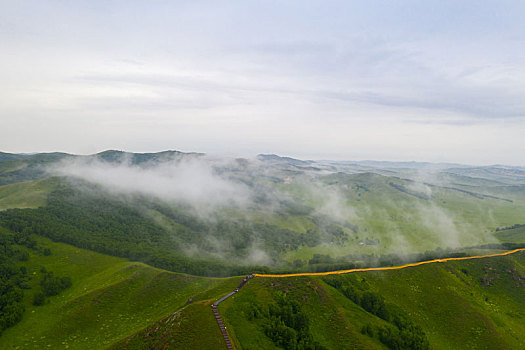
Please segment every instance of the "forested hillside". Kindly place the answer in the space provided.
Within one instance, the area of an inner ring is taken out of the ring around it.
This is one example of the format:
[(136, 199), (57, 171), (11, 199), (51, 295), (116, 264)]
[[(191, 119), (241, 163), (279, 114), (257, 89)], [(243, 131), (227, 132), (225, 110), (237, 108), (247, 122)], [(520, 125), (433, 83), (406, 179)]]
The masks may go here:
[[(134, 154), (110, 151), (91, 156), (56, 155), (0, 155), (0, 215), (2, 287), (0, 302), (0, 348), (106, 348), (224, 348), (224, 341), (209, 305), (236, 288), (241, 277), (216, 278), (261, 273), (314, 272), (377, 266), (392, 266), (438, 258), (488, 254), (525, 246), (525, 187), (518, 172), (505, 171), (496, 180), (497, 170), (438, 167), (430, 171), (425, 164), (358, 163), (304, 161), (270, 155), (249, 159), (214, 159), (201, 154), (166, 152), (155, 154)], [(218, 306), (231, 338), (237, 348), (331, 349), (336, 348), (446, 349), (459, 345), (463, 348), (518, 348), (522, 346), (525, 272), (521, 252), (513, 256), (443, 263), (387, 272), (366, 272), (330, 277), (256, 278), (249, 281), (239, 292)]]
[(0, 187), (0, 223), (14, 232), (32, 233), (99, 252), (140, 261), (168, 270), (208, 276), (223, 276), (272, 270), (289, 271), (312, 271), (392, 264), (454, 254), (468, 254), (464, 248), (513, 243), (516, 247), (525, 241), (525, 236), (503, 229), (521, 225), (525, 208), (525, 185), (517, 185), (518, 177), (509, 180), (508, 172), (499, 180), (478, 178), (464, 176), (465, 169), (446, 168), (431, 171), (416, 163), (413, 167), (380, 162), (381, 168), (366, 164), (304, 161), (270, 155), (260, 156), (256, 159), (215, 159), (199, 154), (170, 151), (152, 154), (138, 154), (109, 151), (91, 156), (50, 154), (23, 156), (3, 154), (1, 180), (17, 182)]

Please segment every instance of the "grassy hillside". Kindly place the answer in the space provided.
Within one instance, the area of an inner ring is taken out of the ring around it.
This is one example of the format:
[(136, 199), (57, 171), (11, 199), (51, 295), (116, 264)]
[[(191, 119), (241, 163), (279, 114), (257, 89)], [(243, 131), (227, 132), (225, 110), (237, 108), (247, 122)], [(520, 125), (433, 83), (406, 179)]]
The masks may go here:
[[(511, 256), (465, 261), (439, 263), (394, 271), (358, 273), (325, 277), (254, 278), (235, 295), (222, 303), (219, 308), (231, 337), (237, 349), (297, 349), (301, 348), (322, 349), (370, 349), (403, 348), (403, 342), (411, 341), (413, 349), (516, 349), (524, 347), (525, 321), (525, 253), (519, 253)], [(200, 348), (221, 349), (225, 346), (211, 340), (221, 338), (206, 302), (190, 305), (115, 345), (113, 349), (180, 348)]]
[(516, 243), (520, 243), (525, 242), (525, 225), (519, 226), (519, 227), (508, 229), (498, 231), (495, 235), (499, 240), (503, 242)]
[(136, 334), (117, 343), (109, 348), (114, 350), (121, 349), (125, 349), (129, 350), (136, 349), (196, 349), (223, 350), (227, 347), (210, 307), (212, 302), (208, 301), (198, 301), (184, 307)]
[[(39, 244), (49, 248), (52, 254), (47, 256), (32, 252), (29, 261), (25, 263), (28, 273), (33, 277), (30, 282), (33, 288), (25, 293), (26, 311), (21, 322), (6, 330), (0, 338), (0, 348), (5, 349), (25, 348), (80, 349), (93, 349), (106, 347), (125, 337), (133, 334), (183, 307), (190, 297), (198, 298), (199, 294), (208, 299), (220, 296), (238, 283), (238, 279), (214, 279), (171, 273), (142, 264), (100, 254), (39, 238)], [(44, 306), (32, 306), (33, 294), (37, 291), (42, 267), (60, 276), (71, 276), (73, 286), (57, 296), (47, 298)]]
[(10, 184), (39, 179), (49, 176), (47, 171), (47, 166), (56, 162), (66, 159), (70, 159), (75, 156), (63, 153), (43, 153), (27, 155), (2, 153), (0, 151), (0, 185)]
[[(136, 154), (114, 151), (107, 151), (91, 156), (76, 156), (61, 154), (12, 155), (4, 153), (0, 159), (0, 183), (12, 183), (0, 187), (0, 220), (14, 231), (27, 231), (79, 247), (143, 262), (160, 268), (199, 275), (216, 276), (235, 275), (267, 268), (317, 270), (321, 261), (335, 260), (348, 263), (381, 259), (382, 255), (404, 256), (439, 249), (451, 249), (497, 243), (501, 240), (524, 244), (519, 235), (494, 234), (495, 229), (521, 223), (525, 205), (525, 185), (503, 176), (497, 181), (491, 178), (503, 171), (494, 168), (490, 179), (457, 174), (447, 170), (424, 172), (425, 164), (353, 164), (349, 163), (302, 161), (272, 155), (259, 157), (258, 161), (244, 159), (213, 161), (199, 154), (189, 154), (172, 151), (150, 154)], [(242, 204), (236, 205), (227, 201), (207, 206), (218, 197), (213, 191), (231, 188)], [(64, 166), (58, 177), (20, 182), (50, 175), (58, 161)], [(190, 199), (211, 184), (212, 192), (202, 201)], [(188, 173), (195, 183), (177, 175)], [(171, 186), (181, 189), (169, 197)], [(164, 185), (160, 192), (155, 188), (157, 181)]]
[[(371, 293), (383, 301), (391, 319), (396, 315), (401, 315), (414, 325), (421, 327), (432, 349), (449, 349), (453, 348), (472, 349), (516, 349), (524, 347), (525, 321), (525, 259), (525, 254), (521, 253), (510, 257), (435, 264), (397, 271), (360, 273), (330, 277), (309, 277), (274, 279), (255, 278), (239, 294), (223, 303), (220, 307), (239, 347), (245, 349), (276, 348), (274, 344), (265, 333), (265, 324), (262, 318), (253, 317), (253, 304), (275, 303), (282, 294), (300, 304), (303, 312), (308, 316), (311, 336), (327, 349), (349, 348), (362, 349), (381, 348), (385, 346), (379, 339), (381, 329), (391, 328), (396, 332), (396, 327), (347, 297), (349, 285), (362, 298), (365, 293)], [(333, 287), (336, 281), (341, 284), (340, 288)], [(368, 328), (370, 333), (363, 330)]]
[(0, 211), (12, 208), (37, 208), (46, 205), (47, 201), (47, 196), (56, 186), (56, 179), (52, 178), (47, 178), (45, 179), (15, 183), (13, 184), (0, 186)]
[[(492, 249), (500, 249), (499, 241), (520, 247), (524, 242), (525, 187), (520, 171), (494, 167), (424, 172), (425, 164), (364, 164), (304, 161), (265, 155), (257, 161), (242, 159), (213, 162), (199, 154), (186, 154), (172, 151), (155, 154), (133, 154), (109, 151), (91, 156), (74, 156), (63, 154), (12, 155), (0, 153), (0, 209), (2, 288), (0, 349), (30, 348), (77, 349), (110, 347), (114, 349), (187, 348), (220, 349), (225, 347), (209, 304), (236, 288), (240, 277), (222, 278), (199, 277), (165, 271), (185, 272), (203, 276), (228, 276), (273, 270), (324, 271), (366, 265), (387, 265), (466, 251), (483, 255), (482, 245), (489, 244)], [(256, 278), (219, 307), (237, 349), (332, 349), (433, 348), (511, 349), (524, 348), (525, 310), (525, 253), (506, 257), (428, 265), (398, 271), (358, 273), (328, 277)], [(59, 177), (49, 177), (49, 165), (69, 159)], [(61, 287), (59, 292), (46, 294), (46, 285)], [(212, 191), (201, 198), (201, 187)], [(221, 201), (223, 194), (230, 200)]]
[[(306, 262), (312, 258), (314, 254), (326, 254), (333, 257), (351, 254), (407, 254), (418, 253), (439, 248), (471, 246), (498, 242), (498, 236), (492, 234), (496, 227), (519, 223), (525, 209), (525, 197), (519, 192), (510, 193), (502, 191), (501, 188), (478, 187), (464, 190), (459, 186), (437, 186), (369, 173), (361, 174), (338, 174), (322, 177), (318, 180), (325, 182), (328, 190), (338, 194), (339, 202), (329, 208), (336, 213), (341, 212), (348, 218), (346, 223), (340, 220), (339, 226), (344, 233), (343, 240), (337, 240), (335, 236), (324, 235), (319, 244), (312, 247), (304, 246), (282, 253), (281, 257), (290, 263), (296, 260)], [(297, 185), (292, 191), (297, 197), (304, 196)], [(311, 201), (310, 207), (320, 206)], [(369, 245), (366, 240), (378, 242)], [(282, 186), (283, 191), (287, 191), (287, 186)]]
[[(519, 253), (511, 256), (467, 261), (440, 263), (394, 271), (359, 273), (323, 277), (253, 278), (238, 294), (222, 303), (219, 308), (234, 343), (238, 349), (261, 349), (290, 348), (299, 343), (310, 344), (317, 349), (387, 349), (403, 334), (416, 334), (433, 349), (465, 348), (482, 349), (515, 349), (525, 346), (521, 335), (525, 334), (525, 303), (525, 254)], [(33, 287), (25, 293), (26, 311), (21, 322), (4, 331), (0, 339), (0, 348), (104, 349), (192, 348), (223, 349), (224, 344), (210, 307), (211, 303), (234, 289), (239, 283), (239, 278), (214, 279), (171, 273), (148, 266), (38, 238), (38, 246), (51, 250), (51, 256), (30, 250), (30, 259), (23, 263), (32, 279), (28, 283)], [(59, 276), (71, 276), (73, 286), (57, 296), (48, 297), (44, 306), (32, 306), (32, 296), (37, 289), (43, 267)], [(278, 342), (295, 336), (295, 343)], [(399, 330), (397, 324), (404, 324), (405, 330)]]
[[(428, 194), (408, 181), (372, 174), (342, 175), (323, 177), (327, 193), (338, 193), (336, 203), (328, 203), (311, 192), (302, 180), (277, 186), (278, 190), (295, 198), (272, 212), (264, 210), (264, 206), (246, 210), (233, 209), (218, 211), (204, 219), (182, 205), (163, 202), (150, 197), (116, 195), (104, 192), (100, 186), (54, 178), (14, 184), (0, 187), (0, 206), (37, 206), (45, 201), (45, 206), (34, 209), (0, 211), (0, 219), (13, 230), (34, 232), (56, 240), (101, 252), (141, 261), (168, 270), (203, 275), (241, 274), (258, 268), (253, 265), (264, 265), (274, 268), (308, 267), (316, 264), (314, 256), (319, 254), (342, 260), (358, 261), (389, 254), (404, 255), (421, 253), (430, 250), (473, 246), (498, 242), (506, 236), (489, 232), (497, 227), (513, 225), (520, 221), (525, 208), (525, 201), (518, 195), (504, 194), (510, 201), (489, 197), (477, 197), (470, 194), (445, 188), (435, 188)], [(331, 217), (329, 210), (340, 212), (340, 218)], [(514, 236), (513, 243), (524, 243), (518, 236)], [(312, 209), (328, 206), (322, 211)], [(185, 253), (192, 250), (191, 258)]]

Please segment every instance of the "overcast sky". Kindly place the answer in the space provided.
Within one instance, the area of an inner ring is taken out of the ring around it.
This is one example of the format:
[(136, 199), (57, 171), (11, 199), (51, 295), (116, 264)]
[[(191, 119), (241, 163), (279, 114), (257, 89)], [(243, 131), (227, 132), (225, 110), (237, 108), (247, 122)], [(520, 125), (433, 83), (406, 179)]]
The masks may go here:
[(85, 154), (111, 149), (145, 152), (171, 149), (237, 155), (269, 153), (312, 159), (353, 159), (449, 161), (476, 164), (499, 163), (525, 165), (525, 1), (418, 1), (218, 1), (64, 1), (24, 1), (0, 0), (0, 151), (15, 152), (62, 151)]

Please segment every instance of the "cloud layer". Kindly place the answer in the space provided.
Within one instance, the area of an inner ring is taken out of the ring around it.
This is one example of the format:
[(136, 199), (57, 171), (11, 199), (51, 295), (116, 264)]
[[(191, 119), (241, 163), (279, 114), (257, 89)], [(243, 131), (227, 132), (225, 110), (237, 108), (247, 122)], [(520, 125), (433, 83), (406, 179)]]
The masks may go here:
[(61, 163), (48, 170), (50, 173), (82, 179), (96, 184), (103, 185), (106, 190), (119, 194), (136, 194), (150, 196), (169, 202), (179, 202), (192, 205), (194, 209), (213, 210), (220, 206), (244, 206), (251, 202), (252, 192), (241, 183), (232, 181), (217, 174), (213, 167), (213, 162), (200, 159), (189, 159), (175, 160), (145, 167), (134, 166), (125, 158), (118, 162), (106, 162), (91, 158), (81, 158), (74, 160), (70, 160)]
[(301, 1), (259, 3), (230, 1), (160, 2), (54, 2), (33, 1), (2, 3), (0, 41), (4, 52), (0, 57), (0, 90), (1, 150), (20, 152), (64, 150), (76, 153), (91, 153), (112, 147), (136, 151), (151, 151), (174, 148), (210, 152), (249, 154), (269, 152), (308, 158), (367, 158), (520, 164), (525, 145), (518, 141), (525, 130), (525, 103), (521, 93), (525, 88), (525, 26), (521, 15), (525, 10), (523, 2), (432, 1), (366, 2), (327, 1), (318, 4)]

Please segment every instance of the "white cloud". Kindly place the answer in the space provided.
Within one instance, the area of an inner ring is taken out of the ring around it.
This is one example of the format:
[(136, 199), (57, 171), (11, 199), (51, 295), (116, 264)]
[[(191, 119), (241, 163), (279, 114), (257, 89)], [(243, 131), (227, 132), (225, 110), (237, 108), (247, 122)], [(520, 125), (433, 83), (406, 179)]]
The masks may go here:
[(104, 186), (108, 190), (118, 193), (127, 193), (153, 196), (171, 202), (180, 202), (191, 205), (196, 209), (197, 213), (205, 215), (215, 210), (220, 206), (240, 206), (247, 205), (251, 200), (251, 192), (247, 187), (240, 183), (229, 180), (221, 176), (214, 171), (213, 162), (195, 158), (189, 159), (175, 160), (145, 167), (134, 166), (125, 160), (117, 163), (110, 163), (89, 158), (83, 159), (68, 160), (60, 163), (49, 170), (51, 173), (78, 178)]
[(524, 66), (522, 4), (464, 2), (352, 3), (331, 0), (320, 5), (301, 1), (282, 4), (225, 2), (155, 3), (30, 2), (2, 4), (0, 40), (3, 49), (0, 58), (0, 111), (2, 150), (20, 152), (61, 150), (88, 154), (108, 148), (148, 151), (177, 148), (187, 150), (250, 153), (270, 152), (307, 157), (406, 159), (520, 164), (523, 147), (513, 140), (525, 130), (525, 106), (521, 94), (525, 87)]

